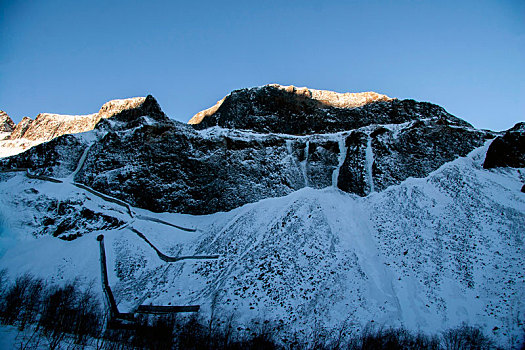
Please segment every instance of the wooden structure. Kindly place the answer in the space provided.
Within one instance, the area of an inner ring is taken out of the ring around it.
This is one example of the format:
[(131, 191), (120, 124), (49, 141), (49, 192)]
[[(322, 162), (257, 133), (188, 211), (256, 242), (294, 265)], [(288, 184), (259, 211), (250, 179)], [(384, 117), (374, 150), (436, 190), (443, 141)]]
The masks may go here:
[[(157, 315), (178, 313), (187, 312), (195, 312), (199, 311), (200, 307), (199, 305), (180, 306), (166, 306), (144, 305), (139, 305), (134, 313), (121, 313), (118, 308), (109, 284), (104, 243), (104, 235), (99, 235), (96, 240), (99, 241), (102, 284), (106, 301), (109, 307), (109, 313), (108, 328), (133, 328), (135, 321), (135, 314), (152, 314)], [(215, 259), (219, 256), (212, 256), (207, 258)], [(181, 260), (182, 259), (174, 259), (169, 262)], [(202, 259), (204, 257), (195, 257), (198, 259)], [(158, 249), (154, 248), (159, 254)], [(183, 257), (187, 259), (192, 257)]]

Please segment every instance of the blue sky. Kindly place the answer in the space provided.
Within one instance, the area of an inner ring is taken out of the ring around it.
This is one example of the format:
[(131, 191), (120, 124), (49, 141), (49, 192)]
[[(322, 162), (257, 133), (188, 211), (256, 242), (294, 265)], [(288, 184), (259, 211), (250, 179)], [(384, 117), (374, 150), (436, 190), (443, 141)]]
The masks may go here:
[(83, 114), (95, 112), (109, 99), (153, 94), (170, 117), (185, 122), (195, 113), (210, 106), (232, 90), (271, 83), (289, 84), (344, 92), (375, 91), (394, 97), (433, 102), (480, 128), (504, 130), (525, 118), (525, 0), (432, 1), (188, 1), (16, 1), (0, 0), (0, 106), (17, 122), (26, 115), (34, 118), (40, 112)]

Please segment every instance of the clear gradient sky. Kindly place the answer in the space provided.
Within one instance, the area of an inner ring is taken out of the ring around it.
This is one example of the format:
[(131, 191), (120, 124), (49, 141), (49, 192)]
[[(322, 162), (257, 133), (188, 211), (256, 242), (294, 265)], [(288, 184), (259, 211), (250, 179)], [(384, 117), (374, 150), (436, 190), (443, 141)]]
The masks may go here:
[(103, 103), (111, 99), (153, 94), (170, 117), (185, 122), (195, 113), (210, 106), (233, 89), (276, 83), (345, 92), (376, 91), (394, 97), (434, 102), (479, 128), (504, 130), (525, 119), (525, 0), (347, 1), (277, 1), (269, 0), (247, 1), (120, 1), (76, 0), (18, 1), (0, 0), (0, 109), (4, 110), (17, 122), (24, 116), (34, 117), (41, 112), (84, 114), (96, 112)]

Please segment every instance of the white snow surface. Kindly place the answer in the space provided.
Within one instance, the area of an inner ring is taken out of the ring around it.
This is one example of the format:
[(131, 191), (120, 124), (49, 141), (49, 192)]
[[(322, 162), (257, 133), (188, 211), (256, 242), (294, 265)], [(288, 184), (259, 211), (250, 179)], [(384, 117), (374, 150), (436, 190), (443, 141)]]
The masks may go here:
[(337, 167), (334, 170), (332, 176), (332, 187), (337, 188), (338, 179), (341, 167), (342, 167), (347, 153), (347, 148), (349, 148), (345, 146), (345, 137), (341, 134), (338, 140), (338, 146), (339, 150), (338, 163)]
[[(362, 197), (342, 192), (332, 187), (320, 190), (305, 188), (284, 197), (265, 199), (227, 212), (198, 216), (170, 213), (153, 213), (133, 207), (136, 216), (131, 219), (123, 207), (106, 201), (68, 183), (58, 184), (27, 178), (21, 173), (0, 174), (0, 269), (7, 268), (10, 279), (27, 271), (57, 284), (76, 278), (87, 285), (94, 283), (102, 294), (97, 234), (104, 233), (110, 283), (121, 312), (132, 310), (140, 304), (169, 305), (200, 304), (204, 313), (208, 312), (213, 294), (219, 298), (220, 311), (226, 315), (235, 311), (242, 323), (256, 319), (267, 319), (285, 324), (291, 330), (309, 331), (319, 323), (332, 328), (346, 321), (355, 330), (370, 322), (381, 325), (404, 326), (410, 329), (433, 333), (465, 322), (480, 326), (501, 344), (510, 346), (522, 335), (525, 310), (525, 257), (523, 244), (525, 229), (525, 194), (521, 193), (520, 169), (482, 169), (486, 145), (467, 156), (446, 164), (423, 179), (410, 178), (397, 186)], [(65, 201), (72, 199), (80, 201), (87, 207), (128, 223), (119, 229), (94, 231), (69, 242), (40, 234), (39, 220), (46, 214), (39, 209), (43, 200)], [(188, 260), (172, 263), (163, 262), (146, 242), (131, 231), (131, 227), (140, 231), (163, 253), (170, 256), (220, 254), (219, 260)], [(139, 218), (149, 216), (182, 226), (197, 228), (194, 233)]]

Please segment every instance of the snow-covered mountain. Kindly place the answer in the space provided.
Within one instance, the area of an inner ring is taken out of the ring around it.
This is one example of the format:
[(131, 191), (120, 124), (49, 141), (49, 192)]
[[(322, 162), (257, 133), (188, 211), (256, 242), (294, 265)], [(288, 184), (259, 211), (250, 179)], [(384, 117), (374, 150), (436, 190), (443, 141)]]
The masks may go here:
[(49, 141), (63, 135), (77, 133), (85, 132), (93, 129), (101, 119), (110, 118), (114, 115), (128, 109), (132, 109), (142, 104), (146, 98), (142, 97), (116, 100), (109, 101), (102, 106), (99, 112), (87, 115), (64, 115), (49, 113), (40, 113), (34, 120), (28, 117), (24, 117), (16, 126), (6, 112), (0, 111), (0, 157), (15, 155), (41, 143)]
[[(151, 95), (99, 121), (92, 131), (60, 136), (18, 155), (0, 160), (0, 210), (2, 227), (0, 267), (7, 267), (11, 277), (27, 271), (57, 282), (76, 276), (86, 283), (101, 284), (97, 234), (104, 233), (110, 281), (121, 311), (134, 311), (140, 304), (169, 305), (201, 304), (205, 313), (213, 299), (218, 300), (222, 313), (237, 312), (241, 320), (267, 319), (290, 329), (310, 329), (319, 325), (336, 326), (344, 322), (356, 329), (369, 322), (434, 332), (466, 322), (481, 326), (505, 345), (518, 340), (523, 331), (525, 276), (524, 260), (525, 198), (522, 188), (525, 181), (524, 127), (522, 123), (504, 133), (479, 130), (435, 105), (371, 94), (351, 103), (334, 93), (321, 94), (316, 90), (271, 85), (235, 91), (187, 125), (169, 120)], [(168, 262), (167, 257), (215, 256), (220, 258)]]

